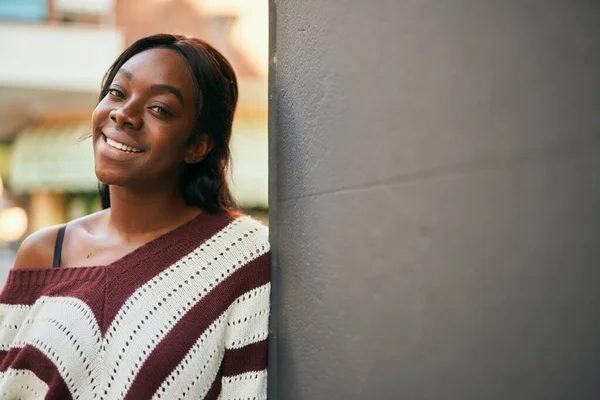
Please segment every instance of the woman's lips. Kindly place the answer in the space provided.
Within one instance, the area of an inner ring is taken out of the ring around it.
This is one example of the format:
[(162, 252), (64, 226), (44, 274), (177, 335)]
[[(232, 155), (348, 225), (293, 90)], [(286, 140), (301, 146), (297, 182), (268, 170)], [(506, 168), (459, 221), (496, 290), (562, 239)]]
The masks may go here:
[(103, 134), (101, 136), (101, 140), (97, 141), (97, 151), (99, 155), (117, 161), (126, 161), (140, 156), (147, 151), (135, 147), (129, 146), (108, 137)]
[(143, 150), (124, 144), (112, 139), (105, 136), (106, 140), (106, 143), (113, 148), (126, 152), (133, 153), (139, 153), (143, 151)]

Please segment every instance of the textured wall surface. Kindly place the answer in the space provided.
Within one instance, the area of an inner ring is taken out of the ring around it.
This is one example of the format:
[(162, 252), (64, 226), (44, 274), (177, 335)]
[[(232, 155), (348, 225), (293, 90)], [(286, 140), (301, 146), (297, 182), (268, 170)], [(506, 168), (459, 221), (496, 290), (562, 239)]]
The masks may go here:
[(271, 6), (270, 138), (271, 162), (271, 222), (275, 269), (271, 397), (279, 399), (524, 399), (600, 399), (600, 311), (600, 2), (587, 0), (381, 0), (275, 1)]

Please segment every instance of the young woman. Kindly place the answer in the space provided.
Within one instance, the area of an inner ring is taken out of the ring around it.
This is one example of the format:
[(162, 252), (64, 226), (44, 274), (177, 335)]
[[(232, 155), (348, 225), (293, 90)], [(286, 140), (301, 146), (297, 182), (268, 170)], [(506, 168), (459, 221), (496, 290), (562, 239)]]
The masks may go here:
[(213, 48), (199, 39), (163, 34), (140, 39), (118, 57), (105, 76), (99, 102), (92, 116), (92, 135), (96, 174), (100, 182), (104, 210), (61, 226), (38, 231), (24, 241), (0, 298), (0, 398), (5, 399), (242, 399), (266, 399), (266, 370), (269, 300), (269, 246), (266, 227), (235, 211), (226, 180), (231, 130), (238, 92), (235, 74), (227, 60)]

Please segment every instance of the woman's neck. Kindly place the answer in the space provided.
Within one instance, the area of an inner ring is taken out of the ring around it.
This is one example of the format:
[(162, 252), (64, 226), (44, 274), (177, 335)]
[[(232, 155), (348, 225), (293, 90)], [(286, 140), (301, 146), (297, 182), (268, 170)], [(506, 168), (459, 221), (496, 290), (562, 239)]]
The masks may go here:
[(111, 206), (108, 212), (110, 225), (120, 233), (126, 235), (141, 235), (170, 230), (190, 220), (201, 212), (199, 208), (186, 205), (177, 191), (171, 191), (145, 190), (141, 191), (115, 186), (110, 186), (110, 198)]

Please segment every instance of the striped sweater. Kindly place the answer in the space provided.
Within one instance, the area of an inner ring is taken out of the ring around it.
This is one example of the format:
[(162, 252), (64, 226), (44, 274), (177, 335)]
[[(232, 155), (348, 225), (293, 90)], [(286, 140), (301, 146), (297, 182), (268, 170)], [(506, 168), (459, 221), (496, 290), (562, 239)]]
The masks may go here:
[(186, 224), (156, 239), (109, 265), (73, 268), (11, 271), (0, 297), (0, 399), (12, 399), (257, 399), (266, 399), (266, 372), (269, 304), (269, 247), (267, 229), (247, 216), (202, 214)]

